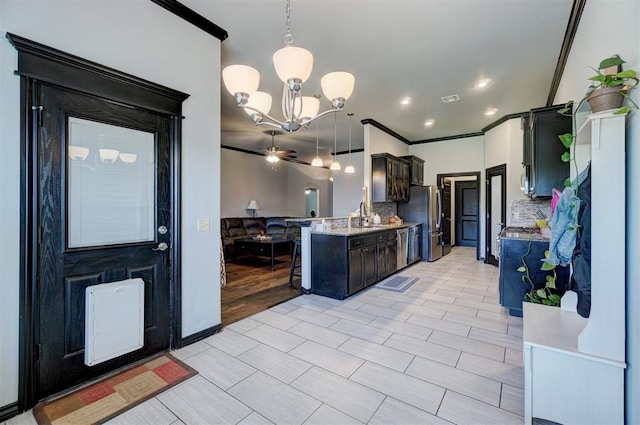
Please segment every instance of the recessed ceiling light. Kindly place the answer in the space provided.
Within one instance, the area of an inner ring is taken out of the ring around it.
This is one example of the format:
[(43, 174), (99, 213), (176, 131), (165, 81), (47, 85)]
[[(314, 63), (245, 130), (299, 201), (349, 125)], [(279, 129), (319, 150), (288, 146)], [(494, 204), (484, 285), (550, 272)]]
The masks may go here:
[(449, 103), (453, 102), (458, 101), (460, 100), (460, 96), (457, 94), (452, 94), (454, 95), (444, 96), (446, 97), (441, 97), (442, 102), (445, 103)]
[(486, 116), (491, 116), (495, 115), (498, 111), (498, 109), (496, 108), (489, 108), (485, 113)]
[(411, 100), (409, 97), (405, 97), (407, 98), (402, 99), (400, 103), (402, 104), (400, 105), (406, 105), (410, 104)]
[(428, 127), (433, 126), (433, 124), (436, 122), (432, 119), (428, 119), (425, 123), (424, 125)]
[(487, 79), (483, 80), (481, 80), (477, 82), (472, 86), (475, 88), (483, 88), (488, 86), (491, 82), (491, 80)]

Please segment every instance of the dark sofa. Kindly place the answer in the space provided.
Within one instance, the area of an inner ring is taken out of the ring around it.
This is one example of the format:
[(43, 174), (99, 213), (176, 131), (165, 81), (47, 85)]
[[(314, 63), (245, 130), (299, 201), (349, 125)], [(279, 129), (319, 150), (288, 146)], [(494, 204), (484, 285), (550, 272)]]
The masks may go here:
[(291, 217), (248, 217), (244, 218), (221, 218), (221, 234), (224, 250), (225, 258), (229, 259), (234, 257), (233, 246), (234, 240), (257, 235), (264, 231), (268, 235), (283, 235), (293, 240), (294, 239), (300, 237), (300, 222), (287, 222), (284, 220)]

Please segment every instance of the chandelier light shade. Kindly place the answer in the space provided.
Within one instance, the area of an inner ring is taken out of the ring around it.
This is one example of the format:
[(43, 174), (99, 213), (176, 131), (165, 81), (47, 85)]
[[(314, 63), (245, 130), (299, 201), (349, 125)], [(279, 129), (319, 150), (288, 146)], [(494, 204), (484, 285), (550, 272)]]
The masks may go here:
[(355, 82), (355, 78), (352, 74), (345, 72), (332, 72), (323, 76), (321, 80), (321, 87), (326, 98), (334, 100), (335, 99), (342, 99), (343, 104), (352, 94)]
[(260, 78), (259, 72), (254, 68), (244, 65), (233, 65), (225, 67), (222, 71), (223, 80), (227, 90), (234, 96), (238, 93), (243, 93), (251, 97), (258, 89)]
[(109, 149), (99, 149), (99, 156), (101, 161), (106, 162), (114, 163), (118, 158), (119, 154), (119, 150)]
[(290, 28), (290, 0), (286, 0), (286, 8), (287, 30), (284, 37), (285, 47), (278, 50), (273, 54), (274, 67), (278, 76), (284, 85), (283, 91), (282, 106), (283, 119), (279, 120), (269, 115), (269, 110), (265, 108), (261, 101), (253, 101), (259, 86), (260, 74), (256, 69), (245, 65), (231, 65), (224, 68), (222, 72), (222, 77), (226, 88), (236, 99), (237, 106), (243, 108), (252, 118), (255, 125), (267, 125), (283, 129), (288, 132), (293, 132), (303, 127), (307, 127), (310, 123), (331, 112), (341, 111), (344, 107), (345, 102), (352, 94), (356, 80), (352, 74), (342, 71), (329, 73), (322, 77), (321, 84), (324, 95), (331, 103), (331, 108), (318, 114), (320, 105), (317, 98), (302, 95), (302, 85), (310, 77), (313, 67), (313, 55), (309, 50), (292, 45), (293, 39)]
[(309, 119), (313, 117), (318, 113), (320, 105), (319, 99), (311, 96), (304, 96), (300, 99), (302, 100), (298, 105), (300, 106), (296, 108), (296, 115), (304, 119)]
[(308, 80), (313, 68), (313, 56), (311, 52), (304, 48), (288, 45), (276, 51), (273, 55), (273, 61), (276, 72), (278, 76), (284, 83), (288, 83), (292, 79), (299, 79), (301, 84)]
[(120, 160), (124, 163), (130, 164), (135, 162), (137, 159), (137, 154), (131, 153), (120, 153), (119, 156)]
[[(262, 111), (266, 114), (268, 114), (271, 108), (272, 104), (272, 96), (265, 92), (257, 91), (247, 100), (247, 105), (255, 109)], [(256, 113), (254, 110), (246, 108), (245, 111), (250, 116)]]
[(73, 160), (80, 160), (84, 161), (87, 157), (89, 153), (89, 149), (85, 147), (81, 146), (70, 145), (69, 148), (69, 157)]

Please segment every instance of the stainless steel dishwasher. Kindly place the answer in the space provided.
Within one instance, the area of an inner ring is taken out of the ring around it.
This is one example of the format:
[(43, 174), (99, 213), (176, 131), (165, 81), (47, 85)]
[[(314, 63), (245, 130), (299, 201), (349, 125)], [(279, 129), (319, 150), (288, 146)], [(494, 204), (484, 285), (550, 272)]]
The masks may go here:
[(397, 229), (397, 269), (399, 270), (407, 266), (408, 250), (408, 228)]

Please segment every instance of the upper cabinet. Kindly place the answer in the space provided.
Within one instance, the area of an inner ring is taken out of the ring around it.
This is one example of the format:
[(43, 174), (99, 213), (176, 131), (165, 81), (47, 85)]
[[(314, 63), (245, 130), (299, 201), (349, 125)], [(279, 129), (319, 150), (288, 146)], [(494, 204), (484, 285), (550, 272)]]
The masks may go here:
[(408, 162), (401, 158), (385, 153), (371, 155), (372, 161), (372, 202), (387, 202), (391, 201), (402, 202), (407, 202), (409, 199), (409, 192), (410, 174)]
[(415, 156), (402, 156), (401, 158), (406, 160), (409, 164), (409, 170), (410, 184), (420, 186), (424, 185), (424, 160)]
[(557, 112), (565, 105), (558, 105), (550, 107), (532, 109), (528, 117), (523, 118), (524, 139), (523, 144), (523, 164), (524, 168), (523, 187), (525, 194), (531, 197), (552, 197), (552, 188), (563, 189), (565, 179), (569, 177), (569, 163), (562, 161), (561, 157), (565, 149), (558, 136), (565, 133), (571, 133), (572, 126), (571, 117), (562, 115)]

